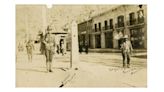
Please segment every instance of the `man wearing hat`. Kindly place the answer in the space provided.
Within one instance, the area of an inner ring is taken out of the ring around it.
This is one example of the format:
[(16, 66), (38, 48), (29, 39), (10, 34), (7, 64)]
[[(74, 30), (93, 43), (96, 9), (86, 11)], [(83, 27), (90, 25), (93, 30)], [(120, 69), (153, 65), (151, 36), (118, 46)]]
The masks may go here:
[[(130, 68), (130, 60), (131, 58), (130, 57), (131, 57), (131, 54), (133, 50), (132, 45), (131, 45), (131, 42), (129, 41), (129, 39), (128, 39), (128, 35), (126, 35), (123, 37), (124, 40), (123, 43), (121, 44), (122, 57), (123, 57), (123, 67), (126, 67), (126, 65), (127, 65), (127, 68)], [(127, 62), (125, 63), (125, 59)], [(127, 64), (126, 64), (127, 63)]]

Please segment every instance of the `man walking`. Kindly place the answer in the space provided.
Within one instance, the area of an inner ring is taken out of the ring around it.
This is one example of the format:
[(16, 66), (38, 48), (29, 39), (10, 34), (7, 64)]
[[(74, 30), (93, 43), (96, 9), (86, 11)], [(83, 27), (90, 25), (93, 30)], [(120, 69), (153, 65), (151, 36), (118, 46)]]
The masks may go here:
[(126, 67), (125, 60), (128, 62), (126, 62), (127, 64), (127, 68), (130, 68), (130, 64), (131, 54), (133, 50), (131, 43), (128, 38), (128, 35), (125, 35), (123, 39), (124, 40), (122, 44), (121, 43), (121, 48), (123, 60), (123, 67)]
[(50, 32), (51, 31), (48, 27), (47, 31), (49, 32), (45, 35), (45, 39), (44, 43), (46, 48), (45, 49), (46, 63), (47, 71), (50, 72), (54, 72), (52, 70), (52, 66), (53, 56), (55, 52), (54, 48), (55, 50), (55, 42)]

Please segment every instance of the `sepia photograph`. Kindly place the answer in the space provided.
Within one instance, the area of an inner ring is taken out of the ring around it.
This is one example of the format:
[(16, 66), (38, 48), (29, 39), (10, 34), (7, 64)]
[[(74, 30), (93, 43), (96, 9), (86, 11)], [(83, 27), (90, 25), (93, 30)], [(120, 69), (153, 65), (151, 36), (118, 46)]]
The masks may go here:
[(59, 4), (15, 4), (15, 33), (16, 37), (15, 50), (15, 87), (43, 87), (66, 88), (126, 88), (147, 88), (147, 4), (78, 4), (69, 4), (65, 5)]

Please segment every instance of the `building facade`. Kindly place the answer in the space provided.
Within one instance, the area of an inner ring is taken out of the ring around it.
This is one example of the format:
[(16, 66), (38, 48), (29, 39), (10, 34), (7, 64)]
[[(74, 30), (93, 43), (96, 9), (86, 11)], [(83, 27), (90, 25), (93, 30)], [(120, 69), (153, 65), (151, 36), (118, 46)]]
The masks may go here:
[(78, 24), (78, 39), (79, 43), (81, 46), (85, 46), (86, 44), (87, 43), (90, 48), (92, 47), (91, 40), (90, 36), (91, 37), (90, 33), (91, 35), (90, 31), (91, 32), (90, 30), (92, 30), (92, 19), (87, 20), (89, 21), (85, 21), (83, 22)]
[[(120, 48), (120, 41), (119, 39), (125, 35), (128, 35), (134, 49), (146, 49), (147, 47), (147, 6), (145, 5), (121, 5), (117, 7), (116, 7), (98, 15), (92, 17), (92, 18), (89, 23), (88, 21), (87, 21), (82, 24), (79, 24), (78, 27), (79, 32), (79, 36), (83, 36), (82, 35), (82, 32), (87, 34), (84, 35), (87, 36), (81, 39), (83, 39), (88, 40), (89, 46), (89, 47), (93, 49), (96, 48), (113, 48), (117, 49)], [(88, 28), (83, 26), (88, 25), (90, 27)], [(86, 32), (84, 30), (88, 30)], [(86, 37), (88, 36), (88, 38)], [(82, 30), (83, 29), (83, 32)]]

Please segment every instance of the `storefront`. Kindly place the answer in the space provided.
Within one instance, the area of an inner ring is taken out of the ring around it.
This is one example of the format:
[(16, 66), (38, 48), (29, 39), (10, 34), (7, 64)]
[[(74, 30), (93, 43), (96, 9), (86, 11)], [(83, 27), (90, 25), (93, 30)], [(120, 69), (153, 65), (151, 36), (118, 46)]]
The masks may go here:
[(130, 38), (133, 48), (136, 49), (140, 49), (144, 48), (144, 43), (145, 37), (144, 36), (144, 32), (143, 28), (137, 28), (133, 29), (130, 29), (131, 38), (130, 36), (131, 40)]
[(105, 35), (105, 44), (106, 46), (104, 47), (109, 48), (113, 48), (113, 32), (106, 32)]
[(95, 37), (95, 47), (97, 48), (101, 48), (101, 38), (100, 34), (96, 34)]

